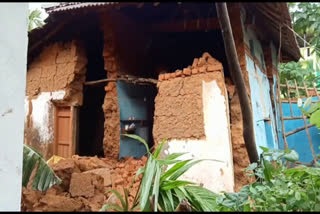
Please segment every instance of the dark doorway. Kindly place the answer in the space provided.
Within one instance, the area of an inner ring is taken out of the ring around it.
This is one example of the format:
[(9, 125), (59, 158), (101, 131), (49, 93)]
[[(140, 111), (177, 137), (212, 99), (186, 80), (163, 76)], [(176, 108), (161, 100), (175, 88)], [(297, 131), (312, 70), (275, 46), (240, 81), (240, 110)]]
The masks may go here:
[[(105, 95), (104, 84), (100, 85), (84, 86), (83, 93), (83, 104), (80, 108), (79, 115), (79, 128), (78, 155), (91, 156), (97, 155), (103, 158), (103, 148), (104, 126), (104, 114), (102, 107)], [(106, 78), (106, 73), (104, 69), (103, 50), (103, 33), (99, 29), (98, 21), (96, 24), (91, 23), (83, 34), (88, 62), (86, 76), (86, 81), (92, 81)]]

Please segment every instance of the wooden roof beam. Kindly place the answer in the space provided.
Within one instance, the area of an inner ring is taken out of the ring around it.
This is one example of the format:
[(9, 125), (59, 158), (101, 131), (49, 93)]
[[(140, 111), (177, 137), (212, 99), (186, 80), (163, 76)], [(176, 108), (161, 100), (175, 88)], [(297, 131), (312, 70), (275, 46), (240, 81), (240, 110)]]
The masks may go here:
[(202, 19), (182, 20), (175, 20), (170, 22), (154, 24), (151, 27), (151, 31), (154, 32), (179, 32), (196, 31), (209, 30), (213, 30), (220, 29), (219, 19), (215, 18), (210, 18), (206, 19), (204, 18), (200, 18)]

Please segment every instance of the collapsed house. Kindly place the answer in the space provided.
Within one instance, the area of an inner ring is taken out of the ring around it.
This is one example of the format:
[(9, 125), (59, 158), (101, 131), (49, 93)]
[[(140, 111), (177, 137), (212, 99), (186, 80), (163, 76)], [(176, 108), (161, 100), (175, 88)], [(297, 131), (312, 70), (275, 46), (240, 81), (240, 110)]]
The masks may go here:
[[(34, 147), (42, 153), (47, 160), (53, 155), (69, 158), (74, 155), (106, 157), (111, 160), (118, 160), (125, 157), (141, 158), (146, 152), (144, 145), (121, 134), (129, 133), (138, 135), (147, 141), (150, 148), (155, 147), (162, 139), (167, 139), (162, 156), (177, 152), (189, 152), (183, 157), (199, 159), (206, 158), (222, 161), (204, 161), (193, 167), (184, 175), (185, 179), (192, 180), (215, 192), (224, 191), (231, 192), (239, 190), (241, 186), (249, 182), (242, 171), (250, 164), (243, 137), (242, 117), (239, 98), (229, 70), (221, 30), (214, 3), (124, 3), (106, 2), (104, 3), (63, 3), (46, 9), (49, 16), (44, 27), (29, 32), (27, 85), (25, 103), (25, 143)], [(277, 92), (278, 75), (277, 66), (279, 62), (298, 61), (300, 54), (294, 34), (291, 30), (291, 20), (286, 3), (227, 3), (228, 10), (238, 57), (252, 107), (255, 138), (259, 154), (259, 146), (278, 148), (279, 137), (277, 129), (278, 123), (276, 116), (278, 110), (279, 96)]]

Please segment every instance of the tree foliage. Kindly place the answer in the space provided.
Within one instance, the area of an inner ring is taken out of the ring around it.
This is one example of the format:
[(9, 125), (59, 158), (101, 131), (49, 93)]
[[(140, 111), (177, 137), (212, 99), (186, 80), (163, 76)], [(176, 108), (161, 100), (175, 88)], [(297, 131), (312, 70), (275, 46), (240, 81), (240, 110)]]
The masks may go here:
[[(302, 66), (302, 62), (291, 62), (287, 63), (283, 63), (279, 64), (279, 72), (280, 84), (286, 84), (286, 79), (288, 80), (288, 84), (291, 85), (295, 85), (294, 80), (296, 80), (298, 86), (304, 86), (304, 82), (305, 83), (307, 87), (311, 87), (312, 88), (314, 83), (316, 83), (318, 88), (319, 84), (318, 82), (317, 84), (317, 79), (312, 63), (308, 63), (306, 67)], [(288, 97), (287, 90), (286, 88), (281, 88), (281, 93), (284, 97)], [(297, 96), (296, 92), (291, 90), (290, 98), (291, 97), (295, 97)], [(299, 91), (301, 97), (302, 96), (306, 96), (305, 91)]]
[(217, 211), (320, 211), (320, 169), (316, 168), (301, 166), (303, 165), (293, 168), (286, 168), (286, 161), (293, 162), (298, 161), (298, 154), (293, 150), (270, 150), (267, 148), (261, 147), (264, 151), (261, 156), (259, 163), (252, 163), (247, 169), (247, 171), (255, 171), (249, 175), (258, 177), (258, 180), (252, 184), (246, 185), (237, 193), (224, 193), (223, 195), (216, 198), (217, 204)]
[(314, 49), (312, 50), (315, 51), (318, 56), (320, 56), (320, 3), (304, 2), (300, 2), (298, 3), (290, 3), (289, 6), (291, 9), (291, 14), (293, 22), (293, 27), (296, 33), (297, 32), (303, 39), (306, 34), (306, 38), (309, 43), (310, 43)]
[(38, 9), (34, 9), (36, 10), (29, 10), (29, 15), (28, 19), (29, 19), (28, 27), (28, 31), (31, 31), (36, 28), (41, 27), (45, 24), (44, 23), (41, 18), (41, 11)]

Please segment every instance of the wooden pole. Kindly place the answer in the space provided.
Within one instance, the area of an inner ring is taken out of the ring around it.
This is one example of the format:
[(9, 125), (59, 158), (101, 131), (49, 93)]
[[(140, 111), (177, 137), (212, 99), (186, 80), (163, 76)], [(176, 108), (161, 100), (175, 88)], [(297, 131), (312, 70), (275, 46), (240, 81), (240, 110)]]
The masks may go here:
[(218, 17), (221, 28), (228, 64), (231, 75), (235, 83), (236, 87), (239, 97), (243, 119), (243, 134), (246, 147), (249, 157), (251, 163), (255, 162), (259, 159), (255, 141), (253, 125), (253, 118), (252, 114), (251, 107), (245, 85), (238, 58), (232, 33), (230, 21), (227, 9), (226, 3), (215, 3)]

